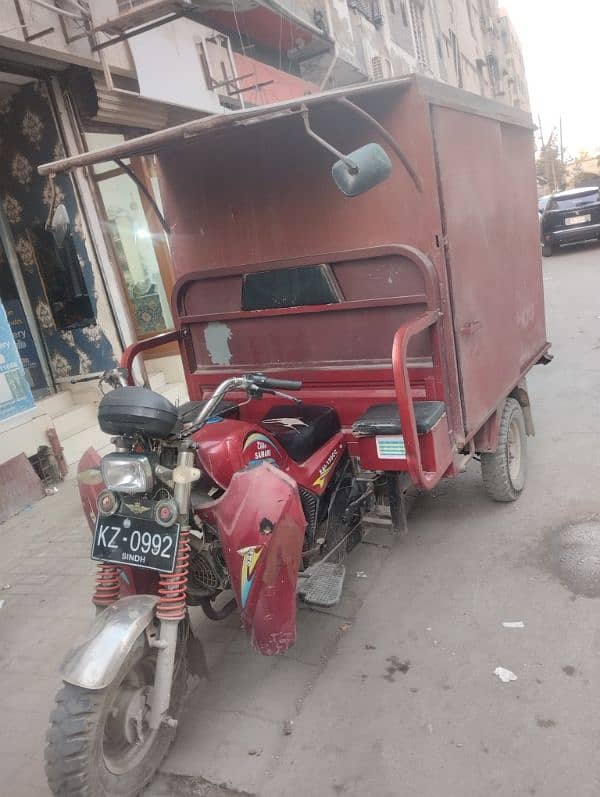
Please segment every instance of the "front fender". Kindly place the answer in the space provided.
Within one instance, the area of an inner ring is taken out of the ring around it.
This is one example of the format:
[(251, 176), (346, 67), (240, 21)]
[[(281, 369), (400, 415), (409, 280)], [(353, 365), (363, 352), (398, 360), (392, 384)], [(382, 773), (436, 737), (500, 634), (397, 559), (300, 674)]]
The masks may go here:
[(306, 522), (296, 482), (282, 471), (266, 462), (255, 467), (238, 472), (234, 475), (226, 492), (209, 507), (199, 510), (218, 530), (233, 590), (241, 612), (242, 623), (249, 633), (253, 647), (266, 656), (282, 653), (295, 643), (296, 635), (296, 589)]
[(68, 653), (61, 667), (61, 675), (64, 681), (73, 685), (92, 690), (98, 690), (107, 687), (116, 676), (138, 637), (146, 628), (154, 617), (154, 610), (159, 597), (150, 595), (134, 595), (122, 598), (106, 608), (98, 615), (85, 637)]

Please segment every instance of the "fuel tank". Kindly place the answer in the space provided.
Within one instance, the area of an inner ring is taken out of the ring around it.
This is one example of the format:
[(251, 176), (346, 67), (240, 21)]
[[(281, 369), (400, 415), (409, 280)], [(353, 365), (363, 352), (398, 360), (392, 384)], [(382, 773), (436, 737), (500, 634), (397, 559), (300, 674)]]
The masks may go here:
[(191, 438), (198, 444), (197, 457), (199, 466), (224, 490), (228, 487), (234, 474), (242, 469), (255, 466), (265, 462), (280, 468), (284, 467), (288, 457), (278, 444), (259, 426), (234, 419), (216, 418), (211, 420)]

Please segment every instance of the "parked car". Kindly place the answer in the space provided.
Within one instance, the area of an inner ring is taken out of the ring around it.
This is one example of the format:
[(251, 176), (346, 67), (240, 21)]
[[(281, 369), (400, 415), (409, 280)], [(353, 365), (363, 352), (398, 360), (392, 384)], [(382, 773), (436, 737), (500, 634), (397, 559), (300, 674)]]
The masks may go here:
[(542, 216), (546, 208), (548, 202), (552, 195), (545, 195), (538, 198), (538, 211), (540, 216)]
[(542, 253), (544, 257), (550, 257), (560, 245), (600, 239), (600, 188), (596, 186), (588, 186), (564, 191), (551, 195), (547, 202), (541, 220), (541, 235)]

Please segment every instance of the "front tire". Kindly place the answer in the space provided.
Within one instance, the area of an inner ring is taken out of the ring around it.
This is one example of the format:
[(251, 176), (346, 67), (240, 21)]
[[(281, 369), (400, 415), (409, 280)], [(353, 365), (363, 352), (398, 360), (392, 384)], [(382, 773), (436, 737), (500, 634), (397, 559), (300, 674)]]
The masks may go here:
[(482, 454), (481, 459), (482, 476), (485, 490), (492, 499), (499, 502), (511, 502), (517, 500), (524, 488), (526, 480), (526, 463), (527, 437), (523, 412), (519, 402), (513, 398), (508, 398), (504, 406), (500, 420), (498, 446), (495, 452)]
[[(65, 683), (56, 695), (56, 706), (51, 714), (46, 747), (46, 773), (51, 792), (58, 797), (135, 797), (152, 778), (166, 755), (175, 735), (175, 728), (164, 726), (153, 732), (148, 727), (149, 704), (147, 699), (153, 683), (157, 651), (148, 647), (144, 635), (138, 639), (114, 681), (105, 689), (93, 691)], [(187, 679), (185, 644), (178, 651), (169, 715), (176, 718), (181, 710)]]

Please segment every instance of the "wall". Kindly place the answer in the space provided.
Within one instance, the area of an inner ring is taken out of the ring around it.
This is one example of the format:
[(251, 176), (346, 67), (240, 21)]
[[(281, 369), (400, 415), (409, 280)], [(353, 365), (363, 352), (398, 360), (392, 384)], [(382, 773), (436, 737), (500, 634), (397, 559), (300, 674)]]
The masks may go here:
[[(81, 30), (77, 21), (63, 17), (63, 24), (58, 14), (26, 0), (20, 0), (22, 12), (30, 35), (53, 27), (51, 32), (34, 40), (32, 44), (36, 46), (99, 62), (99, 54), (93, 53), (87, 38), (83, 38), (68, 44), (65, 37), (65, 31), (69, 38), (76, 36)], [(13, 0), (0, 0), (0, 12), (1, 28), (7, 38), (24, 41), (24, 33), (21, 29), (18, 15)], [(106, 56), (111, 66), (130, 71), (133, 66), (127, 44), (118, 44), (105, 49)], [(94, 0), (89, 3), (93, 19), (96, 24), (110, 16), (117, 15), (117, 0)], [(71, 4), (66, 4), (71, 11)]]
[(319, 89), (317, 85), (238, 53), (234, 53), (234, 61), (238, 75), (252, 74), (254, 76), (240, 82), (243, 87), (267, 81), (274, 81), (268, 85), (244, 92), (243, 96), (246, 104), (266, 104), (304, 96), (304, 95), (318, 93)]
[[(49, 180), (38, 175), (36, 166), (64, 155), (53, 115), (45, 82), (28, 84), (13, 96), (0, 98), (0, 138), (3, 150), (0, 172), (0, 199), (14, 240), (15, 248), (41, 332), (48, 351), (50, 366), (54, 377), (60, 379), (104, 370), (115, 362), (113, 349), (103, 329), (111, 324), (105, 317), (101, 322), (61, 331), (56, 328), (36, 261), (36, 255), (27, 231), (34, 226), (45, 225), (52, 200), (52, 188)], [(98, 306), (99, 275), (94, 271), (84, 238), (84, 225), (70, 177), (65, 175), (56, 177), (56, 199), (64, 204), (72, 222), (74, 246), (94, 312), (97, 318)]]

